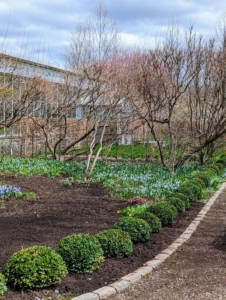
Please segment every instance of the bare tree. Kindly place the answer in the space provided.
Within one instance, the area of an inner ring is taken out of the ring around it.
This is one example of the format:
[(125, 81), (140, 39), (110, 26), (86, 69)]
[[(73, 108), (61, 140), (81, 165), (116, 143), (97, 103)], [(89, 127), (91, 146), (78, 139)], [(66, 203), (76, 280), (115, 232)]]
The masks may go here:
[(158, 147), (162, 164), (173, 167), (181, 157), (175, 157), (179, 146), (185, 151), (185, 145), (182, 148), (181, 142), (185, 132), (177, 126), (181, 124), (182, 116), (181, 112), (186, 108), (185, 98), (187, 91), (195, 75), (197, 68), (200, 68), (199, 54), (201, 50), (202, 38), (196, 36), (192, 27), (182, 36), (177, 26), (171, 26), (167, 32), (163, 42), (157, 44), (155, 49), (151, 50), (143, 50), (137, 51), (133, 54), (129, 71), (131, 75), (131, 103), (135, 111), (143, 121), (147, 124), (150, 129), (152, 136)]
[[(212, 38), (203, 48), (202, 60), (203, 60), (202, 68), (198, 68), (189, 90), (188, 99), (188, 131), (190, 139), (190, 148), (178, 164), (181, 165), (194, 154), (198, 153), (200, 158), (200, 162), (203, 163), (211, 157), (216, 149), (220, 141), (224, 138), (226, 131), (226, 53), (226, 49), (223, 42), (221, 46)], [(225, 35), (222, 36), (222, 42), (225, 38)]]
[(27, 111), (31, 108), (34, 102), (41, 95), (40, 84), (41, 80), (40, 76), (35, 75), (31, 76), (27, 76), (26, 72), (21, 72), (21, 59), (6, 55), (3, 52), (0, 56), (0, 106), (1, 110), (0, 127), (5, 128), (9, 128), (15, 123), (19, 121), (22, 117), (26, 115)]

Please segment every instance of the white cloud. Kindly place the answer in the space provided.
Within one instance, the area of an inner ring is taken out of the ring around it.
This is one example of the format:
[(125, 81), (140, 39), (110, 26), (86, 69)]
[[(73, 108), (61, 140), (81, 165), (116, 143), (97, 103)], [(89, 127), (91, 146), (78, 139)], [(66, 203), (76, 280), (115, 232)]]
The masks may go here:
[[(16, 48), (20, 48), (22, 44), (26, 44), (26, 49), (27, 53), (31, 53), (39, 48), (40, 44), (44, 45), (53, 61), (57, 60), (61, 60), (61, 53), (68, 37), (75, 27), (78, 22), (86, 20), (89, 15), (93, 15), (100, 0), (25, 0), (21, 1), (15, 0), (0, 0), (0, 41), (3, 40), (7, 31), (8, 47), (11, 51)], [(157, 1), (137, 0), (102, 0), (103, 3), (107, 9), (110, 17), (116, 20), (122, 33), (123, 41), (129, 44), (136, 43), (154, 43), (156, 37), (162, 29), (166, 27), (172, 19), (178, 20), (182, 27), (187, 28), (193, 23), (197, 32), (207, 35), (214, 31), (214, 27), (221, 16), (222, 12), (226, 10), (226, 3), (222, 0), (161, 0)]]

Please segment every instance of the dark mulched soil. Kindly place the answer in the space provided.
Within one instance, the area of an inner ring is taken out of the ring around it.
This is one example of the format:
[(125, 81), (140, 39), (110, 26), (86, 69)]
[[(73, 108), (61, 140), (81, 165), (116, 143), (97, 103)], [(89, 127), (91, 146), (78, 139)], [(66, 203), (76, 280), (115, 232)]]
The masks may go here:
[[(3, 272), (3, 268), (5, 263), (13, 253), (30, 246), (37, 245), (46, 245), (56, 249), (58, 241), (65, 236), (76, 233), (87, 233), (94, 235), (100, 231), (111, 228), (119, 217), (116, 211), (128, 205), (125, 201), (117, 202), (109, 199), (107, 190), (99, 184), (74, 184), (71, 186), (63, 186), (60, 182), (61, 178), (50, 179), (46, 177), (33, 176), (29, 178), (20, 176), (16, 177), (11, 174), (0, 174), (0, 181), (9, 184), (22, 187), (22, 191), (33, 191), (39, 196), (35, 199), (15, 198), (7, 199), (5, 208), (0, 211), (0, 272)], [(192, 202), (190, 208), (185, 212), (180, 214), (176, 219), (172, 227), (164, 227), (160, 233), (153, 234), (148, 242), (134, 245), (134, 251), (129, 257), (121, 259), (106, 259), (102, 267), (90, 275), (70, 274), (63, 278), (61, 283), (48, 289), (36, 291), (27, 291), (23, 293), (19, 291), (15, 291), (9, 288), (3, 299), (8, 300), (35, 300), (35, 297), (43, 298), (52, 297), (53, 300), (59, 299), (56, 289), (63, 297), (77, 296), (83, 293), (90, 292), (103, 286), (111, 283), (142, 266), (146, 262), (163, 250), (177, 238), (185, 229), (195, 217), (204, 204), (200, 202)]]

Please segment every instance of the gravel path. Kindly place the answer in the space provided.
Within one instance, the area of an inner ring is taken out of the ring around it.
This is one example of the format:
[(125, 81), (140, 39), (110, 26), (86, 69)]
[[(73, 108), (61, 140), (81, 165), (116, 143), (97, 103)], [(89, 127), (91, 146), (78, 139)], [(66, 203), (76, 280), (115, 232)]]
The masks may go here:
[(226, 189), (224, 189), (194, 233), (189, 240), (185, 243), (161, 265), (140, 281), (123, 292), (110, 297), (111, 300), (133, 300), (131, 299), (148, 300), (154, 299), (163, 300), (204, 300), (226, 299)]

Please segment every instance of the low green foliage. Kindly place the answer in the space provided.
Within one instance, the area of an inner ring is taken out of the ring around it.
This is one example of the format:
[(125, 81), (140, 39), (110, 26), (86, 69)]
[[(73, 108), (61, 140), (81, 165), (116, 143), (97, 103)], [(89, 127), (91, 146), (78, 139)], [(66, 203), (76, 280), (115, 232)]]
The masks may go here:
[(3, 296), (6, 291), (7, 291), (6, 280), (5, 276), (1, 273), (0, 274), (0, 296)]
[(202, 179), (195, 177), (197, 178), (193, 178), (189, 180), (189, 182), (194, 184), (198, 186), (202, 189), (205, 189), (206, 188), (205, 183)]
[(194, 181), (190, 180), (186, 181), (185, 183), (180, 186), (185, 187), (186, 187), (190, 189), (192, 191), (193, 197), (191, 200), (191, 201), (195, 201), (202, 198), (202, 189), (199, 185), (194, 183)]
[(143, 212), (141, 212), (134, 215), (135, 218), (143, 219), (144, 220), (148, 223), (152, 230), (152, 232), (157, 232), (161, 231), (162, 227), (162, 224), (160, 219), (155, 215), (154, 214), (147, 211)]
[(216, 166), (219, 168), (220, 172), (220, 174), (222, 174), (226, 166), (225, 165), (222, 161), (222, 163), (220, 162), (216, 162), (215, 165)]
[(166, 197), (168, 198), (166, 199), (175, 198), (179, 199), (183, 201), (185, 205), (185, 209), (189, 208), (190, 204), (189, 198), (184, 194), (175, 192), (176, 193), (173, 193)]
[(22, 197), (25, 197), (29, 199), (34, 199), (38, 196), (33, 192), (23, 192), (22, 195)]
[(96, 238), (88, 234), (84, 234), (80, 233), (81, 234), (75, 234), (62, 238), (58, 244), (57, 251), (62, 257), (66, 264), (69, 271), (77, 273), (92, 273), (96, 269), (100, 267), (104, 260), (103, 251), (99, 242)]
[(199, 178), (203, 177), (201, 178), (205, 178), (206, 181), (208, 181), (208, 183), (207, 187), (209, 187), (211, 184), (212, 179), (216, 176), (215, 175), (211, 173), (210, 173), (206, 170), (204, 168), (204, 170), (197, 174), (196, 176), (202, 176)]
[(131, 217), (135, 215), (136, 214), (146, 211), (148, 210), (146, 209), (148, 209), (150, 205), (148, 204), (143, 204), (139, 205), (127, 206), (127, 207), (122, 209), (118, 211), (117, 212), (122, 216), (127, 216)]
[(225, 167), (223, 168), (226, 168), (226, 159), (220, 159), (215, 162), (221, 164)]
[(143, 242), (147, 241), (150, 237), (152, 230), (151, 232), (151, 228), (147, 222), (141, 219), (130, 217), (122, 217), (115, 223), (114, 228), (115, 229), (119, 229), (128, 233), (131, 237), (131, 239), (134, 243)]
[(193, 180), (197, 180), (198, 179), (202, 181), (204, 184), (206, 189), (209, 185), (210, 181), (208, 178), (208, 176), (207, 178), (204, 174), (200, 174), (200, 173), (194, 176), (196, 177), (193, 177)]
[(170, 203), (175, 206), (178, 212), (184, 212), (186, 209), (186, 205), (184, 201), (176, 197), (172, 197), (172, 196), (170, 197), (165, 199), (165, 201), (169, 202)]
[(2, 200), (0, 200), (0, 209), (3, 209), (5, 206), (5, 202)]
[(72, 186), (73, 180), (71, 177), (69, 178), (67, 178), (60, 181), (61, 184), (65, 186)]
[(163, 226), (170, 225), (172, 224), (174, 220), (178, 213), (178, 212), (175, 206), (165, 201), (160, 201), (150, 206), (149, 211), (157, 216), (161, 221)]
[(121, 258), (129, 255), (133, 250), (133, 246), (132, 241), (130, 236), (127, 232), (117, 229), (110, 229), (98, 233), (97, 235), (96, 233), (96, 237), (100, 243), (102, 248), (104, 252), (104, 256), (107, 257), (114, 257)]
[(4, 267), (4, 274), (9, 285), (15, 288), (24, 289), (42, 288), (50, 286), (54, 284), (60, 283), (61, 277), (67, 275), (67, 269), (65, 264), (60, 255), (53, 250), (49, 247), (45, 246), (34, 246), (22, 250), (18, 252), (13, 254), (7, 262)]
[[(148, 199), (161, 198), (174, 190), (185, 180), (191, 177), (192, 173), (197, 171), (202, 168), (202, 167), (197, 164), (186, 165), (179, 168), (177, 170), (173, 177), (169, 169), (164, 168), (157, 164), (149, 163), (144, 164), (140, 163), (121, 162), (111, 163), (102, 161), (98, 161), (93, 173), (90, 178), (90, 181), (103, 183), (102, 184), (110, 189), (112, 197), (116, 199), (123, 199), (138, 196)], [(68, 179), (64, 180), (61, 184), (69, 185), (75, 181), (81, 181), (84, 177), (86, 167), (86, 163), (83, 161), (72, 161), (62, 162), (47, 158), (27, 158), (11, 157), (5, 156), (1, 162), (1, 171), (14, 172), (27, 176), (31, 176), (32, 174), (41, 175), (46, 175), (51, 178), (62, 175), (67, 175)]]
[(185, 195), (189, 200), (189, 201), (193, 201), (195, 200), (195, 196), (192, 191), (188, 186), (182, 185), (174, 191), (177, 193), (180, 193)]
[(218, 168), (211, 165), (209, 165), (209, 166), (204, 169), (204, 170), (213, 176), (219, 175), (219, 169)]

